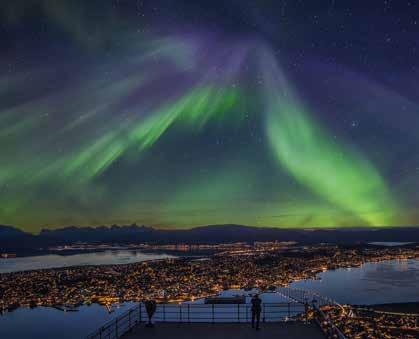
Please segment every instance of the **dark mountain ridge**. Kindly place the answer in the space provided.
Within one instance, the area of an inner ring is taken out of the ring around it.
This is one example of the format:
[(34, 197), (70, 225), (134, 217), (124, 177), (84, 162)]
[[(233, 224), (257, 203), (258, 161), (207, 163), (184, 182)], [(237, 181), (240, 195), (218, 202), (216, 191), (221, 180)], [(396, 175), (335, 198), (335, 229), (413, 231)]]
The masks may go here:
[(25, 234), (29, 234), (15, 227), (7, 225), (0, 225), (0, 237), (9, 237), (20, 236)]
[(174, 243), (217, 243), (267, 241), (295, 241), (309, 244), (322, 242), (348, 244), (371, 242), (419, 242), (419, 227), (364, 228), (343, 228), (323, 229), (319, 228), (301, 229), (244, 226), (234, 224), (201, 226), (189, 229), (156, 229), (152, 227), (133, 225), (123, 226), (114, 225), (110, 226), (84, 227), (70, 226), (57, 229), (44, 229), (37, 235), (30, 234), (11, 226), (0, 226), (0, 250), (16, 250), (42, 248), (79, 242), (96, 243), (117, 243), (121, 244), (136, 243), (157, 243), (161, 244)]

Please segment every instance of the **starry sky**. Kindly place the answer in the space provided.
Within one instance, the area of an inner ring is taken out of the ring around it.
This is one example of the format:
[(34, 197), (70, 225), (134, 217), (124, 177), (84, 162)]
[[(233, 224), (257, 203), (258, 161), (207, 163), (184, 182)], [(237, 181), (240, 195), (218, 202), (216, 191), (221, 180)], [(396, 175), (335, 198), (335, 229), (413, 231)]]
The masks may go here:
[(257, 226), (296, 227), (404, 226), (419, 224), (419, 3), (412, 1), (344, 1), (230, 0), (216, 1), (157, 0), (149, 1), (123, 0), (3, 0), (0, 9), (0, 224), (11, 224), (31, 232), (70, 225), (144, 224), (165, 228), (187, 228), (200, 225), (233, 223)]

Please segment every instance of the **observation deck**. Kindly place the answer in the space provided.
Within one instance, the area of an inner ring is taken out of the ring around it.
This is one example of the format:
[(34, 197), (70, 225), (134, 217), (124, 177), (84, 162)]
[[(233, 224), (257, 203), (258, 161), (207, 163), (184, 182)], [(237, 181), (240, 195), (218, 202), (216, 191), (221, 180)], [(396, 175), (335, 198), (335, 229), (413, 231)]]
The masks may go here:
[[(250, 292), (244, 299), (245, 303), (239, 304), (205, 304), (203, 300), (192, 303), (170, 304), (158, 304), (153, 319), (154, 327), (146, 327), (147, 315), (143, 304), (139, 304), (103, 326), (85, 339), (134, 339), (138, 338), (151, 339), (178, 339), (197, 338), (201, 339), (262, 338), (268, 339), (273, 338), (313, 338), (325, 338), (324, 331), (327, 326), (327, 332), (334, 334), (336, 338), (345, 339), (342, 334), (324, 315), (318, 307), (335, 303), (334, 301), (308, 291), (279, 287), (276, 290), (260, 294), (263, 302), (262, 306), (260, 331), (253, 329), (250, 324), (251, 320)], [(307, 323), (308, 313), (315, 310), (316, 315), (311, 321)]]

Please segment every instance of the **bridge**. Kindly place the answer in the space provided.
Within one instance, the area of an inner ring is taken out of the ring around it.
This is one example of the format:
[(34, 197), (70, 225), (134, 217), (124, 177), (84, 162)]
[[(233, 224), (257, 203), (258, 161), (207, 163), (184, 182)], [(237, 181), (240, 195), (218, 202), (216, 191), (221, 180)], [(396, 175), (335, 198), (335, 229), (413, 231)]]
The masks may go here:
[[(144, 338), (157, 339), (163, 338), (184, 339), (195, 338), (204, 339), (215, 338), (219, 339), (244, 338), (291, 338), (325, 338), (325, 333), (334, 334), (336, 338), (345, 339), (344, 335), (324, 316), (319, 307), (336, 303), (329, 299), (308, 291), (279, 287), (273, 291), (262, 293), (261, 296), (264, 300), (261, 315), (261, 330), (257, 331), (250, 326), (251, 314), (251, 308), (248, 302), (241, 304), (204, 304), (203, 300), (193, 303), (169, 304), (158, 304), (153, 319), (155, 326), (150, 328), (145, 326), (147, 318), (145, 308), (142, 303), (133, 308), (106, 324), (85, 339), (115, 339), (119, 338), (128, 339)], [(313, 313), (313, 309), (316, 316), (311, 321), (307, 321), (309, 312)], [(250, 297), (246, 297), (247, 302)]]

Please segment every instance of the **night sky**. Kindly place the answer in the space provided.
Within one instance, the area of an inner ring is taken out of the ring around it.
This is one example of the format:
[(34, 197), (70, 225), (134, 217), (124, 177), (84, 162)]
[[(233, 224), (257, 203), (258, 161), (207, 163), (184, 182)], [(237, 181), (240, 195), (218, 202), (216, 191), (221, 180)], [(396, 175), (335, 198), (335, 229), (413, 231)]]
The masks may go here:
[(73, 225), (145, 224), (164, 228), (183, 228), (201, 225), (233, 223), (258, 226), (301, 227), (395, 226), (419, 224), (419, 1), (336, 1), (226, 0), (221, 1), (49, 0), (1, 0), (0, 9), (0, 224), (10, 224), (29, 231)]

